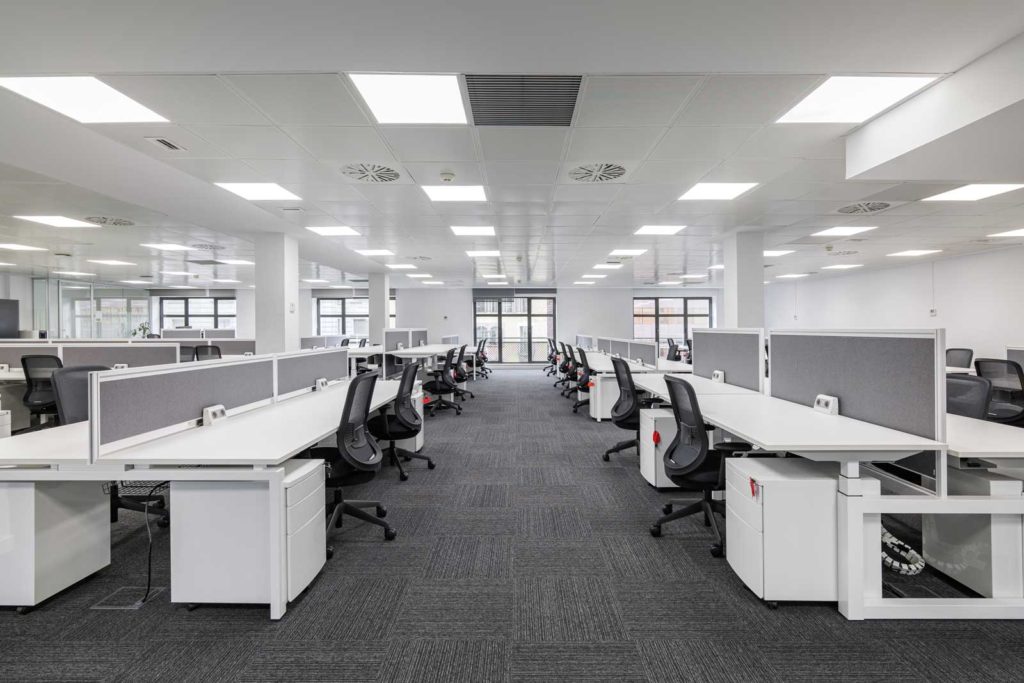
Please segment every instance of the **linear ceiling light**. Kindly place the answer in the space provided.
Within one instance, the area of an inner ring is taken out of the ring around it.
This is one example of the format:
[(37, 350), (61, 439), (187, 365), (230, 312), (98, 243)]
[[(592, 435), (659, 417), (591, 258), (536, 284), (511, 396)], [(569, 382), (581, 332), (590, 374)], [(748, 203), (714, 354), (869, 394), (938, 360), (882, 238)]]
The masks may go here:
[(467, 124), (467, 119), (457, 75), (394, 74), (350, 74), (350, 78), (379, 124)]
[(96, 78), (90, 76), (68, 77), (48, 77), (24, 77), (0, 78), (1, 86), (82, 123), (140, 123), (167, 122), (167, 119), (147, 108)]
[(846, 76), (840, 77), (831, 77), (780, 118), (776, 123), (861, 123), (916, 92), (936, 79), (930, 76)]

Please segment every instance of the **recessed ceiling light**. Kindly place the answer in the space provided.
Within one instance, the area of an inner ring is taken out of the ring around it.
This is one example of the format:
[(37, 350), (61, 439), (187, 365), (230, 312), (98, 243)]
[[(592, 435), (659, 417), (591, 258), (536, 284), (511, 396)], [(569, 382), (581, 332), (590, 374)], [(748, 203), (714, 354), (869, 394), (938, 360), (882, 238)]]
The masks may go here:
[(482, 250), (474, 251), (470, 250), (465, 252), (467, 256), (472, 258), (485, 257), (500, 257), (500, 251), (496, 250)]
[(69, 286), (65, 285), (61, 288), (71, 290), (85, 290), (89, 288), (90, 287), (84, 286)]
[(473, 202), (478, 202), (487, 201), (483, 186), (477, 185), (445, 185), (433, 186), (423, 185), (422, 188), (431, 200), (437, 202), (452, 202), (456, 201)]
[(907, 250), (888, 254), (888, 256), (904, 256), (911, 257), (928, 255), (941, 252), (943, 250), (916, 249), (918, 250)]
[(584, 279), (599, 279), (606, 278), (608, 274), (585, 274), (581, 276)]
[(1024, 237), (1024, 228), (1004, 232), (992, 234), (988, 235), (988, 237)]
[(795, 252), (792, 250), (763, 250), (763, 256), (768, 258), (775, 257), (779, 257), (790, 254)]
[(623, 267), (623, 264), (619, 263), (602, 263), (600, 264), (596, 264), (592, 267), (595, 269), (601, 269), (606, 270), (615, 269), (619, 269)]
[(218, 186), (247, 200), (258, 201), (301, 200), (301, 198), (276, 183), (214, 183)]
[(342, 284), (340, 285), (330, 285), (331, 290), (332, 289), (351, 289), (354, 287), (351, 285)]
[(1024, 184), (970, 184), (922, 199), (921, 201), (975, 201), (1024, 188)]
[(680, 276), (684, 279), (704, 279), (708, 276), (705, 274), (685, 274)]
[(585, 280), (581, 281), (576, 281), (572, 283), (575, 285), (591, 285), (595, 284), (595, 282), (591, 280)]
[(123, 280), (118, 282), (126, 284), (150, 284), (150, 282), (143, 280)]
[(99, 225), (92, 223), (62, 216), (35, 216), (17, 215), (12, 217), (19, 219), (47, 225), (52, 227), (69, 228), (99, 228)]
[(0, 78), (0, 85), (27, 98), (83, 123), (122, 123), (167, 122), (167, 119), (129, 98), (110, 86), (91, 76), (75, 77), (26, 77)]
[(165, 251), (193, 251), (191, 247), (170, 243), (145, 243), (139, 245), (142, 247)]
[(685, 225), (643, 225), (633, 234), (638, 235), (674, 235), (685, 228)]
[(241, 282), (240, 280), (230, 279), (212, 279), (211, 281), (215, 283), (228, 284), (236, 284)]
[(183, 285), (165, 285), (166, 288), (173, 289), (195, 289), (197, 288), (193, 286)]
[(758, 183), (732, 182), (725, 183), (717, 182), (706, 182), (696, 184), (680, 197), (679, 200), (732, 200), (758, 185)]
[(805, 273), (790, 273), (788, 274), (777, 275), (777, 279), (794, 279), (806, 277), (809, 275)]
[(423, 273), (406, 273), (407, 277), (414, 278), (425, 279), (429, 279), (433, 277), (431, 274)]
[(725, 268), (724, 264), (716, 264), (708, 267), (708, 270), (722, 270)]
[(828, 236), (850, 236), (877, 229), (877, 226), (851, 226), (847, 227), (841, 226), (837, 226), (814, 233), (811, 236), (827, 237)]
[(507, 279), (507, 275), (497, 274), (480, 274), (480, 277), (486, 279)]
[(48, 249), (19, 244), (7, 243), (0, 243), (0, 249), (16, 251), (46, 251)]
[(456, 236), (495, 236), (494, 226), (451, 226), (451, 229)]
[(133, 263), (119, 260), (109, 259), (89, 259), (88, 262), (102, 265), (119, 266), (134, 266), (138, 264)]
[(486, 284), (494, 286), (497, 285), (501, 285), (500, 286), (508, 285), (508, 281), (491, 281)]
[(457, 75), (383, 74), (350, 74), (350, 77), (379, 124), (466, 124), (467, 120)]
[(10, 263), (6, 263), (0, 262), (0, 267), (8, 267), (13, 266), (16, 264)]
[(429, 280), (422, 280), (423, 284), (428, 285), (443, 285), (444, 283), (443, 281)]
[(372, 256), (392, 256), (393, 252), (389, 250), (385, 249), (355, 249), (354, 251), (360, 255), (369, 257)]
[(95, 277), (95, 274), (91, 273), (72, 271), (53, 271), (53, 274), (80, 277)]
[(417, 268), (414, 264), (399, 263), (401, 264), (385, 264), (387, 268), (395, 270), (412, 270)]
[(162, 275), (177, 276), (191, 276), (193, 273), (186, 271), (160, 271)]
[(648, 250), (644, 249), (615, 249), (609, 253), (609, 256), (620, 256), (620, 257), (624, 256), (633, 257), (643, 255)]
[(242, 259), (215, 259), (218, 263), (228, 265), (254, 265), (254, 263), (250, 261)]
[(776, 123), (860, 123), (902, 100), (935, 80), (934, 77), (878, 76), (856, 77), (831, 77), (780, 118)]
[(662, 281), (657, 284), (661, 285), (670, 286), (680, 285), (682, 281)]
[(853, 269), (858, 268), (863, 266), (863, 264), (835, 264), (833, 265), (823, 266), (822, 269), (829, 269), (840, 270)]
[(313, 284), (325, 284), (329, 282), (329, 280), (323, 279), (302, 279), (303, 282)]
[(308, 226), (306, 229), (319, 235), (324, 236), (358, 236), (361, 234), (350, 227), (346, 226)]

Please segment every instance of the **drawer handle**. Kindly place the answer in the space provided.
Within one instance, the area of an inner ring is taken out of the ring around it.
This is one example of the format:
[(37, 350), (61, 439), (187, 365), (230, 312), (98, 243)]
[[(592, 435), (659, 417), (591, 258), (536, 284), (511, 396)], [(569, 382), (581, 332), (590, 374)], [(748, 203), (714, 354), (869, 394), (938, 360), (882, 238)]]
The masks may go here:
[(749, 478), (750, 492), (751, 490), (751, 497), (756, 499), (757, 497), (760, 486), (756, 480), (752, 478)]
[(659, 445), (661, 442), (661, 436), (659, 431), (654, 431), (652, 435), (652, 440), (655, 445)]

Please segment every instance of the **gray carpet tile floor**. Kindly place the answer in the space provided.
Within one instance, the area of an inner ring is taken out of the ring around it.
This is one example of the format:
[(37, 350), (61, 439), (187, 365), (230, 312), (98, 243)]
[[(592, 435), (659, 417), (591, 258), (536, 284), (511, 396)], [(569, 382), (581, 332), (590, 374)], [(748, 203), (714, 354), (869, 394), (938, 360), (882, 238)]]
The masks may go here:
[[(137, 597), (145, 584), (147, 533), (140, 515), (128, 512), (115, 527), (111, 566), (24, 616), (0, 610), (0, 680), (229, 681), (491, 681), (888, 680), (1021, 680), (1024, 670), (1024, 623), (995, 621), (847, 622), (832, 604), (791, 604), (770, 611), (745, 588), (723, 560), (709, 555), (710, 531), (696, 518), (667, 525), (663, 538), (653, 539), (647, 529), (671, 494), (656, 492), (641, 478), (634, 453), (621, 454), (604, 464), (599, 454), (626, 434), (612, 425), (576, 415), (538, 368), (499, 368), (488, 380), (478, 380), (461, 416), (445, 413), (427, 420), (427, 451), (438, 463), (430, 472), (421, 461), (409, 463), (410, 479), (400, 483), (396, 471), (386, 467), (373, 481), (346, 491), (348, 498), (381, 499), (400, 535), (385, 543), (379, 528), (349, 519), (333, 539), (336, 555), (280, 622), (269, 621), (267, 608), (256, 606), (204, 606), (192, 612), (171, 603), (166, 589), (139, 610), (99, 610), (92, 607), (115, 592)], [(155, 528), (154, 585), (166, 588), (169, 578), (169, 531)], [(954, 590), (934, 577), (898, 582), (907, 592), (940, 593)]]

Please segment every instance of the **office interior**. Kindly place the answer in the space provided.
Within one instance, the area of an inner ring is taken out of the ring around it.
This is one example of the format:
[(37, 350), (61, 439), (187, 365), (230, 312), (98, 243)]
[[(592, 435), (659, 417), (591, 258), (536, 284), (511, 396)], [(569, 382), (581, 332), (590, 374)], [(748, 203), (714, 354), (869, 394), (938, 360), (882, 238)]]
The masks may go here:
[(847, 679), (1018, 680), (1024, 654), (1024, 379), (1024, 4), (1012, 0), (849, 2), (406, 2), (17, 2), (0, 10), (0, 283), (0, 679), (11, 680), (630, 681)]

